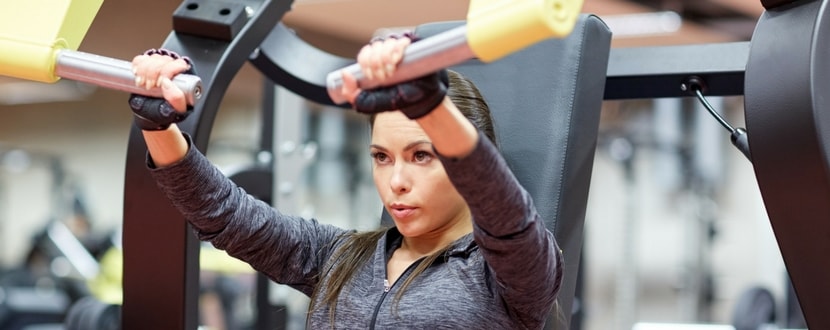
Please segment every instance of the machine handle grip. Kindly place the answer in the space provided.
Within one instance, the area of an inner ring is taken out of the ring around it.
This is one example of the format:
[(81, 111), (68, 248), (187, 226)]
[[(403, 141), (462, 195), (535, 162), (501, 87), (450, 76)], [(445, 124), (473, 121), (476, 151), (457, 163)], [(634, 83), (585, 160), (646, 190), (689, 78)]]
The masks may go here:
[[(462, 63), (467, 60), (476, 58), (485, 63), (490, 63), (545, 39), (553, 37), (560, 38), (567, 36), (572, 32), (584, 0), (476, 0), (471, 2), (466, 24), (418, 41), (407, 47), (395, 73), (384, 81), (384, 85), (391, 85), (416, 78), (430, 73)], [(341, 92), (343, 71), (351, 73), (356, 79), (360, 88), (364, 89), (379, 87), (375, 83), (365, 80), (358, 64), (354, 64), (328, 74), (326, 83), (329, 96), (335, 104), (341, 104), (347, 101)]]
[[(406, 81), (458, 64), (475, 57), (467, 42), (466, 24), (455, 28), (415, 42), (407, 47), (394, 74), (384, 81), (384, 85), (393, 85), (400, 82)], [(342, 72), (348, 72), (357, 79), (359, 88), (367, 89), (380, 86), (376, 83), (365, 79), (359, 64), (355, 63), (329, 73), (326, 80), (328, 93), (334, 104), (342, 104), (348, 101), (340, 90), (343, 85)]]
[[(127, 61), (71, 50), (60, 50), (57, 55), (55, 67), (55, 73), (58, 77), (84, 82), (103, 87), (152, 97), (162, 97), (162, 90), (158, 87), (147, 89), (135, 85), (135, 76), (132, 71), (132, 64)], [(180, 88), (184, 93), (188, 104), (193, 105), (198, 101), (202, 94), (202, 82), (199, 76), (187, 74), (179, 74), (172, 78), (173, 84)]]

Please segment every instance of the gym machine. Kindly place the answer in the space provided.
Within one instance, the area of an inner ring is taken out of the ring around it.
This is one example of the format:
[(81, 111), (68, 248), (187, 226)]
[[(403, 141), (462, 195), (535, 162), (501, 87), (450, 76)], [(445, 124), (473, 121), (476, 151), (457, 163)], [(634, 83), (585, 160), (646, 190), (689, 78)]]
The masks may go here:
[[(807, 325), (817, 329), (830, 327), (830, 316), (822, 312), (830, 292), (830, 268), (821, 266), (830, 244), (825, 238), (830, 226), (825, 220), (830, 214), (827, 156), (826, 101), (820, 94), (827, 89), (827, 60), (822, 55), (828, 41), (826, 0), (761, 0), (765, 12), (759, 20), (750, 42), (680, 46), (615, 49), (610, 52), (604, 96), (605, 100), (672, 97), (694, 97), (697, 92), (707, 96), (745, 95), (746, 134), (733, 130), (734, 142), (752, 163), (775, 235)], [(325, 104), (333, 104), (324, 77), (352, 62), (311, 48), (276, 21), (288, 10), (291, 2), (249, 1), (242, 3), (203, 0), (194, 2), (201, 8), (228, 8), (231, 14), (220, 17), (214, 12), (192, 12), (186, 8), (195, 1), (186, 1), (174, 14), (174, 30), (162, 46), (190, 56), (200, 69), (201, 85), (194, 115), (180, 126), (192, 134), (197, 147), (204, 148), (223, 92), (244, 61), (250, 61), (271, 80), (311, 100)], [(123, 327), (195, 329), (198, 288), (197, 243), (176, 211), (159, 195), (143, 167), (145, 151), (139, 132), (134, 129), (130, 135), (126, 170), (124, 243), (125, 249)], [(287, 52), (303, 52), (304, 63), (292, 63)], [(152, 243), (142, 241), (149, 233), (157, 237)], [(144, 271), (151, 268), (165, 271), (149, 273)], [(161, 256), (146, 251), (165, 251)], [(145, 205), (158, 205), (150, 211)]]
[[(786, 4), (764, 2), (767, 11), (758, 24), (758, 28), (752, 42), (662, 47), (648, 47), (613, 50), (610, 54), (604, 99), (608, 100), (671, 97), (694, 97), (697, 90), (708, 96), (745, 95), (744, 91), (765, 83), (776, 88), (779, 84), (770, 84), (768, 78), (744, 83), (744, 77), (754, 60), (766, 58), (772, 49), (792, 49), (755, 41), (761, 39), (779, 39), (782, 31), (787, 31), (789, 43), (807, 42), (823, 33), (819, 28), (823, 18), (823, 7), (820, 0)], [(272, 80), (311, 100), (325, 104), (332, 104), (327, 85), (320, 81), (322, 77), (347, 64), (347, 60), (323, 53), (305, 44), (283, 26), (278, 24), (249, 59), (262, 72)], [(812, 275), (800, 273), (791, 264), (796, 263), (792, 243), (823, 245), (820, 239), (801, 239), (809, 236), (792, 236), (789, 243), (781, 240), (781, 232), (774, 226), (797, 292), (800, 282), (809, 292), (798, 295), (802, 306), (810, 303), (821, 307), (822, 297), (810, 296), (817, 291), (808, 288), (824, 286), (820, 283), (811, 284), (822, 274), (820, 270), (812, 270)], [(730, 132), (740, 150), (754, 163), (767, 205), (778, 204), (768, 199), (777, 194), (765, 188), (765, 181), (780, 181), (774, 171), (761, 171), (758, 166), (758, 152), (774, 154), (779, 145), (758, 145), (757, 138), (737, 130)], [(761, 136), (777, 131), (764, 124), (754, 124), (751, 118), (759, 110), (747, 101), (747, 130)], [(817, 49), (807, 44), (797, 48), (806, 52), (801, 75), (792, 79), (808, 81), (817, 72), (807, 65)], [(315, 64), (313, 68), (298, 62), (281, 49), (303, 52)], [(769, 21), (785, 21), (788, 26), (777, 33), (765, 32)], [(821, 315), (809, 315), (809, 309), (804, 308), (808, 324), (819, 327), (826, 322)], [(800, 105), (812, 110), (812, 95), (808, 95)], [(789, 221), (785, 218), (770, 217), (773, 223)], [(779, 118), (771, 124), (783, 124), (789, 121), (785, 118)], [(813, 140), (812, 145), (821, 146), (814, 135), (806, 135)], [(767, 113), (782, 115), (781, 110), (767, 109)], [(169, 39), (165, 47), (179, 45), (173, 40)], [(747, 141), (753, 146), (751, 154), (747, 152)], [(648, 61), (647, 58), (659, 58), (661, 61)], [(812, 217), (799, 216), (804, 221)], [(820, 207), (818, 203), (810, 207)], [(772, 163), (781, 163), (780, 159)], [(192, 46), (180, 48), (197, 48)], [(820, 172), (814, 175), (825, 175)]]
[[(241, 65), (248, 60), (272, 81), (308, 99), (321, 104), (336, 105), (330, 96), (326, 81), (327, 74), (350, 65), (353, 61), (328, 54), (308, 45), (276, 20), (287, 10), (290, 2), (249, 1), (245, 5), (206, 1), (197, 2), (187, 1), (174, 12), (174, 26), (177, 31), (170, 34), (163, 47), (189, 56), (198, 68), (202, 79), (202, 96), (193, 113), (180, 127), (191, 134), (197, 147), (204, 150), (222, 94)], [(195, 263), (195, 248), (198, 244), (180, 215), (158, 194), (154, 183), (146, 178), (149, 174), (143, 166), (146, 150), (138, 131), (132, 130), (127, 158), (127, 174), (125, 190), (124, 246), (125, 250), (123, 323), (125, 327), (148, 328), (192, 329), (196, 327), (196, 288), (198, 267)], [(171, 272), (138, 275), (149, 263)], [(141, 306), (153, 306), (160, 311), (151, 319), (146, 318)], [(137, 238), (150, 233), (158, 238), (153, 243)], [(159, 258), (145, 251), (165, 251), (164, 259)], [(228, 9), (229, 14), (217, 16), (218, 8)], [(166, 205), (149, 210), (141, 205)], [(444, 63), (450, 65), (458, 62), (457, 58)], [(227, 25), (227, 29), (208, 28)], [(459, 38), (450, 38), (460, 44)], [(140, 251), (131, 255), (129, 250)], [(237, 24), (241, 19), (246, 24)]]
[[(66, 320), (71, 306), (77, 304), (81, 305), (83, 300), (88, 300), (91, 293), (87, 283), (98, 276), (100, 268), (95, 255), (110, 244), (108, 237), (99, 237), (93, 234), (86, 203), (79, 184), (66, 169), (63, 159), (53, 154), (0, 146), (0, 159), (8, 159), (7, 163), (21, 171), (33, 167), (44, 167), (49, 173), (50, 211), (44, 225), (33, 236), (25, 258), (20, 265), (0, 271), (0, 329), (55, 329)], [(86, 315), (96, 310), (85, 310)]]

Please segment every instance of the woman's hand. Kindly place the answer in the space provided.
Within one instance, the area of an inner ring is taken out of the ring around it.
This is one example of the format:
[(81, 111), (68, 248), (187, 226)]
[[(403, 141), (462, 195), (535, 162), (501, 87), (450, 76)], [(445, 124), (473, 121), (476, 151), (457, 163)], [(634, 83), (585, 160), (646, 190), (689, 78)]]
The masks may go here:
[(144, 131), (164, 130), (172, 124), (184, 120), (192, 109), (187, 105), (184, 92), (171, 82), (174, 76), (181, 73), (193, 73), (193, 68), (187, 59), (169, 51), (152, 49), (144, 54), (135, 57), (132, 62), (132, 67), (135, 77), (135, 85), (147, 89), (158, 87), (162, 90), (163, 99), (154, 98), (133, 93), (128, 101), (136, 117), (136, 124)]
[[(429, 113), (441, 103), (446, 95), (447, 83), (446, 71), (442, 70), (412, 80), (389, 86), (365, 90), (360, 89), (356, 80), (352, 75), (344, 71), (342, 93), (358, 112), (371, 114), (385, 111), (400, 110), (411, 119), (421, 118)], [(367, 81), (382, 86), (386, 80), (394, 74), (403, 57), (404, 49), (412, 42), (407, 36), (398, 38), (390, 38), (380, 41), (375, 41), (363, 47), (358, 55), (357, 60)]]
[(135, 57), (132, 62), (132, 67), (135, 77), (135, 85), (147, 89), (161, 87), (163, 99), (134, 94), (129, 97), (129, 104), (135, 115), (135, 123), (142, 131), (150, 155), (156, 167), (164, 167), (172, 164), (184, 158), (189, 148), (188, 143), (177, 126), (172, 124), (183, 121), (193, 109), (187, 105), (184, 92), (172, 83), (172, 78), (176, 75), (182, 73), (195, 73), (192, 65), (187, 58), (166, 50), (151, 49), (143, 54)]
[(158, 54), (148, 55), (144, 54), (134, 57), (132, 64), (132, 69), (136, 78), (135, 81), (136, 86), (148, 89), (159, 86), (162, 90), (164, 98), (179, 112), (184, 112), (187, 106), (184, 92), (172, 83), (172, 78), (177, 74), (186, 72), (191, 69), (191, 65), (181, 57), (175, 59), (173, 56)]
[[(403, 56), (404, 49), (411, 43), (410, 39), (406, 37), (400, 38), (387, 38), (383, 40), (374, 41), (362, 47), (357, 57), (357, 62), (361, 67), (363, 75), (367, 81), (375, 82), (381, 84), (387, 78), (393, 75)], [(359, 87), (357, 82), (354, 76), (343, 70), (343, 85), (341, 90), (349, 102), (354, 104), (357, 97), (362, 91)]]

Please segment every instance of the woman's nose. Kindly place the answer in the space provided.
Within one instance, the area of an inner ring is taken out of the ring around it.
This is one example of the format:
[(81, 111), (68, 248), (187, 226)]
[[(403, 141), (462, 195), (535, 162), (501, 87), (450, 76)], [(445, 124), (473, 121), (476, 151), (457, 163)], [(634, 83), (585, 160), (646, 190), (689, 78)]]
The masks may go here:
[(407, 168), (405, 164), (398, 163), (394, 166), (391, 178), (390, 179), (390, 187), (393, 192), (398, 193), (403, 193), (408, 192), (411, 188), (411, 181), (410, 177), (407, 172)]

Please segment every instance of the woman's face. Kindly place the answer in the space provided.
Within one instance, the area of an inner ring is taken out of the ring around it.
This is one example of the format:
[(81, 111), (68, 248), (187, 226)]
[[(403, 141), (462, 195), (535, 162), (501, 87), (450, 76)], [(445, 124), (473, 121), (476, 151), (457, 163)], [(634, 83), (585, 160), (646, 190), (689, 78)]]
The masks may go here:
[(370, 150), (373, 161), (373, 178), (381, 199), (402, 235), (406, 237), (426, 237), (437, 236), (457, 226), (462, 226), (469, 218), (469, 211), (465, 202), (453, 186), (433, 149), (430, 139), (415, 121), (410, 120), (399, 111), (378, 113), (373, 126)]

